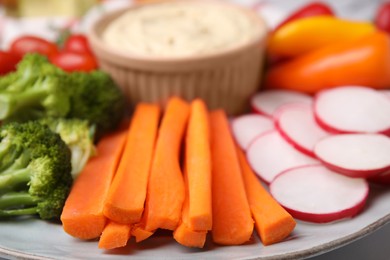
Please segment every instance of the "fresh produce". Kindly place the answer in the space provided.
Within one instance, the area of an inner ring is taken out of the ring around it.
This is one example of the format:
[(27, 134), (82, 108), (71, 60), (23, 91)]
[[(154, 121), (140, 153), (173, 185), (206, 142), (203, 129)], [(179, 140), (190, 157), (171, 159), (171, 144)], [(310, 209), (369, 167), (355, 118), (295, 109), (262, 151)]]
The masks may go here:
[(345, 86), (323, 91), (316, 96), (314, 104), (314, 112), (318, 123), (324, 128), (330, 131), (338, 133), (358, 132), (363, 133), (385, 133), (390, 134), (390, 100), (386, 96), (379, 92), (369, 88), (360, 86)]
[(341, 135), (336, 135), (325, 138), (316, 143), (314, 150), (316, 157), (320, 160), (329, 168), (339, 173), (352, 177), (361, 177), (365, 178), (379, 174), (390, 170), (390, 138), (380, 134), (345, 134)]
[(272, 120), (268, 117), (262, 115), (254, 114), (248, 114), (240, 116), (233, 119), (231, 123), (231, 128), (232, 132), (236, 139), (236, 141), (243, 150), (247, 150), (251, 143), (255, 138), (257, 136), (261, 134), (274, 129), (274, 124)]
[(390, 36), (382, 32), (376, 32), (353, 41), (332, 44), (313, 51), (289, 61), (270, 67), (266, 74), (265, 87), (272, 89), (286, 89), (300, 91), (306, 93), (313, 94), (322, 89), (346, 85), (362, 85), (373, 88), (380, 89), (390, 88), (390, 75), (388, 72), (390, 69)]
[(72, 175), (73, 179), (76, 179), (78, 175), (92, 156), (95, 155), (95, 147), (94, 142), (95, 126), (89, 125), (87, 121), (75, 118), (71, 119), (57, 118), (43, 118), (38, 121), (42, 124), (46, 125), (54, 132), (59, 134), (61, 138), (66, 144), (69, 148), (71, 152), (71, 157)]
[(215, 243), (225, 245), (237, 245), (242, 244), (248, 241), (252, 235), (254, 226), (248, 202), (246, 195), (244, 183), (241, 174), (241, 170), (237, 155), (234, 141), (230, 131), (226, 113), (222, 110), (215, 110), (210, 113), (211, 152), (212, 164), (212, 213), (213, 217), (212, 238)]
[(16, 70), (16, 66), (17, 64), (20, 60), (19, 56), (16, 55), (10, 52), (4, 51), (0, 51), (0, 76)]
[(330, 16), (315, 16), (296, 20), (291, 22), (290, 22), (272, 33), (268, 41), (267, 50), (269, 55), (285, 57), (297, 57), (306, 54), (310, 52), (335, 43), (349, 42), (371, 34), (376, 30), (374, 24), (367, 22), (362, 22), (346, 20)]
[(279, 175), (274, 179), (270, 185), (270, 191), (273, 197), (296, 218), (307, 221), (321, 223), (329, 222), (355, 216), (363, 209), (369, 192), (369, 188), (366, 180), (359, 178), (352, 178), (341, 175), (332, 171), (321, 165), (309, 166), (290, 169)]
[(69, 51), (84, 54), (88, 54), (93, 56), (93, 53), (90, 47), (89, 42), (86, 36), (82, 34), (70, 34), (66, 39), (64, 43), (63, 50), (64, 51), (68, 52)]
[(279, 109), (275, 117), (275, 124), (280, 134), (291, 144), (298, 150), (310, 156), (315, 157), (313, 150), (316, 143), (323, 138), (329, 136), (329, 133), (320, 127), (315, 120), (313, 110), (311, 106), (306, 104), (295, 104), (286, 105)]
[(331, 7), (326, 4), (322, 2), (312, 2), (308, 4), (303, 6), (292, 13), (280, 23), (279, 24), (275, 29), (276, 30), (293, 21), (308, 17), (319, 16), (334, 16), (334, 12)]
[(41, 219), (54, 219), (59, 218), (66, 198), (69, 192), (72, 182), (70, 156), (70, 151), (59, 135), (51, 131), (48, 127), (36, 122), (30, 122), (26, 123), (11, 123), (0, 126), (0, 217), (6, 217), (38, 214)]
[(130, 225), (117, 223), (113, 221), (108, 221), (99, 239), (98, 247), (102, 249), (113, 249), (122, 247), (126, 246), (127, 243), (131, 236), (131, 227)]
[(17, 71), (6, 75), (0, 78), (0, 104), (2, 108), (0, 112), (0, 119), (6, 121), (23, 121), (37, 119), (44, 117), (60, 117), (85, 119), (91, 124), (96, 125), (96, 138), (100, 138), (104, 134), (115, 129), (123, 118), (125, 101), (124, 96), (122, 92), (109, 75), (101, 71), (96, 71), (88, 73), (80, 72), (68, 73), (64, 72), (47, 61), (46, 57), (36, 54), (27, 54), (18, 65)]
[(257, 137), (250, 146), (247, 151), (247, 159), (252, 168), (261, 179), (267, 183), (269, 183), (281, 172), (290, 168), (318, 163), (318, 161), (313, 158), (302, 153), (297, 150), (282, 137), (278, 131), (274, 130)]
[(64, 230), (70, 235), (80, 239), (92, 239), (100, 237), (107, 222), (107, 220), (103, 213), (104, 202), (109, 190), (112, 180), (117, 168), (127, 136), (127, 129), (120, 129), (102, 138), (97, 145), (97, 155), (91, 158), (86, 165), (76, 180), (68, 197), (64, 206), (61, 216), (62, 225)]
[(190, 112), (190, 105), (180, 98), (174, 97), (169, 100), (158, 132), (158, 136), (156, 144), (149, 178), (145, 208), (145, 212), (143, 216), (143, 220), (144, 226), (147, 231), (153, 231), (159, 228), (163, 229), (174, 230), (177, 226), (181, 218), (181, 211), (185, 196), (185, 188), (180, 165), (179, 156), (182, 137), (184, 136), (185, 131)]
[(10, 48), (10, 52), (22, 58), (28, 53), (37, 53), (48, 57), (52, 55), (57, 53), (59, 51), (57, 45), (43, 38), (37, 36), (31, 35), (26, 35), (19, 37), (12, 42)]
[(52, 55), (49, 58), (50, 62), (67, 72), (82, 71), (87, 72), (96, 70), (98, 67), (95, 57), (90, 54), (85, 53), (81, 53), (73, 51), (63, 51)]
[(377, 28), (387, 33), (390, 33), (390, 3), (388, 2), (383, 2), (379, 7), (376, 13), (374, 19), (375, 17), (374, 22)]
[(237, 149), (237, 153), (241, 168), (242, 176), (245, 186), (246, 193), (251, 211), (255, 224), (256, 229), (264, 245), (270, 245), (281, 241), (287, 237), (294, 230), (296, 223), (292, 216), (268, 193), (262, 185), (250, 167), (244, 154), (240, 149)]
[(253, 95), (250, 101), (250, 104), (254, 112), (270, 117), (272, 117), (279, 108), (284, 105), (292, 103), (301, 103), (311, 105), (312, 103), (312, 97), (306, 94), (300, 92), (287, 90), (266, 90), (257, 93)]
[(386, 186), (390, 185), (390, 171), (387, 171), (382, 173), (369, 178), (368, 177), (368, 181), (382, 185), (386, 185)]
[(157, 133), (160, 114), (160, 109), (158, 105), (151, 105), (144, 103), (139, 103), (136, 108), (132, 118), (123, 154), (121, 159), (113, 181), (110, 187), (108, 195), (106, 199), (103, 212), (106, 217), (116, 222), (123, 224), (127, 224), (138, 223), (141, 219), (144, 208), (149, 174)]
[(135, 241), (138, 243), (143, 241), (150, 237), (154, 234), (154, 231), (149, 231), (145, 230), (142, 226), (142, 224), (133, 224), (131, 230), (131, 235), (135, 237)]
[(197, 247), (202, 248), (206, 240), (207, 232), (212, 229), (212, 193), (211, 188), (212, 182), (210, 144), (209, 116), (207, 108), (204, 102), (199, 99), (195, 99), (191, 104), (190, 116), (185, 138), (185, 154), (184, 177), (186, 194), (182, 210), (181, 221), (173, 234), (174, 239), (179, 243), (188, 247)]

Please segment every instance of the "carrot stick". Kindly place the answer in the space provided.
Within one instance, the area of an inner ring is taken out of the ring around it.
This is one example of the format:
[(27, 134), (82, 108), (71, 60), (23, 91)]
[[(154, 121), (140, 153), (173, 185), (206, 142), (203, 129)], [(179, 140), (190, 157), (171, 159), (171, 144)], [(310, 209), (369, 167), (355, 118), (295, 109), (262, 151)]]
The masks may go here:
[(211, 144), (212, 166), (212, 199), (213, 219), (212, 238), (215, 243), (226, 245), (236, 245), (241, 244), (249, 240), (253, 232), (254, 226), (248, 202), (246, 196), (244, 184), (234, 142), (230, 130), (226, 115), (223, 110), (217, 110), (210, 113)]
[(129, 224), (139, 222), (143, 213), (151, 162), (156, 138), (159, 120), (160, 110), (159, 106), (150, 104), (140, 103), (137, 106), (131, 122), (127, 137), (125, 148), (107, 198), (105, 202), (104, 211), (104, 215), (110, 219), (123, 224)]
[(182, 205), (184, 200), (185, 194), (184, 183), (179, 161), (181, 142), (189, 115), (190, 107), (188, 103), (176, 97), (172, 97), (168, 102), (164, 116), (160, 127), (156, 144), (148, 186), (143, 222), (147, 231), (153, 231), (159, 228), (165, 229), (174, 230), (178, 224), (181, 216)]
[(207, 108), (204, 102), (198, 99), (193, 101), (191, 105), (191, 112), (186, 137), (185, 164), (187, 177), (188, 193), (189, 201), (188, 218), (184, 218), (183, 220), (187, 226), (194, 230), (204, 231), (205, 230), (211, 230), (212, 226), (212, 213), (211, 174), (211, 162), (209, 128), (209, 118)]
[(279, 242), (288, 236), (292, 232), (296, 225), (296, 223), (292, 216), (281, 206), (276, 202), (273, 198), (264, 188), (250, 167), (243, 152), (237, 146), (237, 151), (242, 171), (242, 174), (245, 185), (247, 196), (253, 217), (255, 221), (255, 226), (263, 244), (268, 245)]
[(135, 237), (137, 243), (147, 239), (148, 238), (154, 234), (154, 232), (145, 230), (146, 229), (139, 224), (134, 224), (132, 227), (131, 231), (131, 235)]
[(92, 239), (100, 236), (106, 223), (106, 218), (103, 214), (104, 201), (107, 195), (123, 149), (126, 140), (127, 128), (104, 137), (97, 145), (97, 155), (90, 159), (76, 180), (66, 201), (61, 216), (61, 220), (65, 231), (72, 236), (82, 239)]
[(98, 247), (102, 249), (113, 249), (122, 247), (126, 246), (129, 239), (131, 235), (130, 230), (131, 230), (131, 226), (126, 224), (120, 224), (113, 221), (109, 221), (107, 225), (105, 227), (99, 240)]

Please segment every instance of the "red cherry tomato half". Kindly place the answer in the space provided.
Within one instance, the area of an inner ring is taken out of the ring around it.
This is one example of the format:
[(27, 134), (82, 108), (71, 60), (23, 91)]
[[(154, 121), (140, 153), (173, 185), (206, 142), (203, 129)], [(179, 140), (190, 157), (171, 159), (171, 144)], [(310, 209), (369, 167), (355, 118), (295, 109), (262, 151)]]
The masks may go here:
[(73, 34), (68, 37), (64, 44), (64, 51), (69, 51), (81, 53), (85, 53), (93, 55), (92, 50), (91, 52), (90, 46), (88, 40), (85, 35), (79, 34)]
[(0, 52), (0, 75), (4, 75), (10, 72), (15, 70), (17, 64), (20, 60), (19, 56), (16, 55), (9, 52), (1, 51)]
[(374, 20), (374, 21), (377, 28), (384, 31), (388, 33), (390, 33), (390, 2), (382, 4), (378, 9)]
[(97, 69), (97, 63), (94, 57), (93, 56), (88, 54), (68, 51), (64, 51), (56, 54), (49, 57), (49, 60), (55, 65), (66, 71), (70, 72), (77, 71), (84, 71), (86, 72), (91, 71)]
[(22, 57), (27, 53), (39, 53), (48, 57), (58, 52), (58, 48), (57, 47), (54, 43), (50, 42), (45, 39), (39, 37), (28, 35), (24, 36), (22, 36), (13, 41), (10, 47), (10, 52), (21, 57)]
[(294, 12), (290, 15), (278, 25), (275, 29), (276, 30), (286, 24), (294, 20), (295, 20), (307, 17), (323, 15), (327, 15), (334, 16), (334, 12), (327, 4), (320, 2), (313, 2), (309, 4), (302, 7)]

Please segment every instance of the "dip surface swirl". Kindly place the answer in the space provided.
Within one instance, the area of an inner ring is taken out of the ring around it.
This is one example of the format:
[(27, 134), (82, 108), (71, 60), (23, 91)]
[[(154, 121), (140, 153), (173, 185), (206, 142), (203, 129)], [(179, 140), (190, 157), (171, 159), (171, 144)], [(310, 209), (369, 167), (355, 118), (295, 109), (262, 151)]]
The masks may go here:
[(138, 55), (158, 57), (178, 57), (199, 55), (222, 51), (250, 41), (256, 37), (259, 29), (254, 25), (252, 19), (241, 10), (232, 7), (219, 4), (193, 3), (194, 2), (178, 2), (154, 4), (132, 9), (126, 12), (112, 21), (102, 33), (102, 38), (110, 47)]

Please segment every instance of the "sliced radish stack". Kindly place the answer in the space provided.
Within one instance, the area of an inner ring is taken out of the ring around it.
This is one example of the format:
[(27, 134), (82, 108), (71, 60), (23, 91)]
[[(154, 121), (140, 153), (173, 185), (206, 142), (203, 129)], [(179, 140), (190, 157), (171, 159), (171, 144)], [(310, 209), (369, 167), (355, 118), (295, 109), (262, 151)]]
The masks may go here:
[(270, 131), (258, 137), (252, 142), (247, 151), (247, 158), (252, 168), (265, 182), (270, 183), (276, 175), (287, 169), (294, 167), (311, 164), (318, 164), (318, 161), (298, 151), (291, 145), (275, 130), (274, 131)]
[(282, 173), (275, 178), (270, 185), (270, 191), (274, 198), (295, 218), (306, 221), (320, 223), (324, 223), (338, 220), (354, 216), (362, 210), (365, 204), (369, 191), (369, 187), (365, 179), (359, 178), (352, 178), (338, 174), (323, 166), (319, 165), (315, 166), (310, 166), (300, 167), (288, 170)]
[(251, 99), (251, 106), (253, 110), (257, 113), (272, 117), (277, 109), (282, 106), (291, 103), (298, 103), (311, 104), (313, 99), (309, 96), (299, 92), (284, 90), (268, 90), (266, 91), (260, 92), (254, 95)]
[(378, 91), (370, 88), (357, 86), (345, 86), (321, 91), (316, 97), (314, 103), (314, 109), (316, 118), (319, 124), (326, 129), (334, 132), (345, 133), (383, 133), (390, 134), (390, 99)]
[(314, 151), (316, 156), (327, 166), (333, 170), (352, 177), (370, 177), (384, 172), (390, 169), (390, 138), (381, 134), (343, 134), (328, 137), (321, 140), (315, 145)]
[(384, 185), (390, 185), (390, 170), (388, 171), (387, 171), (378, 175), (376, 175), (368, 179), (371, 182)]
[(319, 126), (315, 120), (312, 108), (310, 105), (300, 104), (289, 104), (282, 107), (277, 111), (276, 116), (276, 126), (277, 128), (284, 138), (300, 151), (310, 156), (315, 156), (313, 150), (316, 143), (323, 138), (331, 135)]
[(256, 114), (246, 114), (248, 115), (243, 115), (236, 118), (232, 120), (231, 125), (232, 131), (235, 138), (240, 147), (245, 151), (249, 146), (249, 145), (255, 138), (257, 136), (273, 129), (274, 129), (274, 124), (272, 120), (268, 117)]

